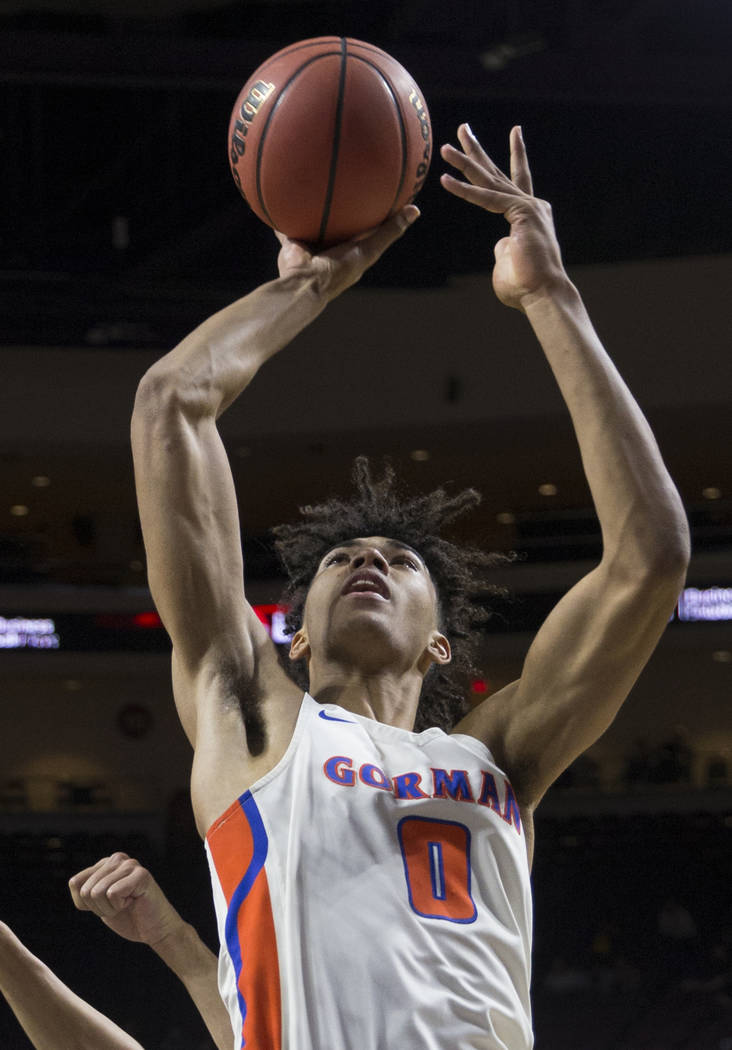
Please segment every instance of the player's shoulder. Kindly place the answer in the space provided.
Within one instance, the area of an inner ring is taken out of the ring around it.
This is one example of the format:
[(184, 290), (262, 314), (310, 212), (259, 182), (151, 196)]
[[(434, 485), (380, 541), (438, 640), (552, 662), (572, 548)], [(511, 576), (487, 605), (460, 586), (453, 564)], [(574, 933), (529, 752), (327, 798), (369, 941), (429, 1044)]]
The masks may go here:
[(464, 735), (472, 737), (480, 741), (491, 750), (499, 749), (512, 709), (512, 703), (521, 681), (517, 679), (476, 704), (451, 730), (451, 735)]

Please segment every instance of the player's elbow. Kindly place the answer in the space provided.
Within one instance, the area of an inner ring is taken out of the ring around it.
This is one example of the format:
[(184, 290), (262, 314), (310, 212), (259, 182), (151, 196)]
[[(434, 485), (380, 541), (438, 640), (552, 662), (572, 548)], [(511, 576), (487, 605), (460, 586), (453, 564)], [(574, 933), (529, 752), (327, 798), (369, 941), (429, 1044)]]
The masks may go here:
[(666, 542), (660, 541), (652, 557), (648, 558), (640, 583), (647, 593), (653, 596), (658, 604), (670, 614), (675, 606), (685, 582), (690, 558), (688, 542), (684, 543), (682, 538), (673, 537)]
[(645, 587), (681, 588), (690, 562), (690, 539), (689, 528), (683, 505), (675, 489), (670, 487), (667, 491), (645, 501), (637, 501), (628, 511), (616, 535), (605, 546), (604, 559), (616, 575), (624, 575), (630, 580), (636, 580)]
[(152, 425), (158, 427), (163, 420), (179, 417), (198, 419), (207, 414), (216, 412), (210, 387), (199, 381), (194, 381), (181, 370), (172, 368), (163, 359), (148, 370), (138, 384), (132, 415), (132, 430), (146, 430)]
[(650, 581), (655, 580), (661, 587), (665, 586), (677, 593), (683, 585), (690, 561), (690, 534), (687, 519), (680, 500), (675, 500), (658, 524), (644, 550), (645, 574)]
[(690, 556), (688, 528), (684, 520), (683, 527), (665, 529), (656, 533), (654, 540), (633, 551), (627, 551), (614, 559), (609, 569), (609, 576), (633, 602), (640, 601), (661, 616), (670, 615), (676, 604), (686, 578)]
[(678, 512), (652, 522), (634, 516), (629, 519), (616, 544), (606, 546), (603, 554), (602, 565), (608, 584), (627, 596), (632, 602), (641, 601), (662, 614), (673, 610), (685, 581), (690, 559), (690, 544), (688, 523), (681, 507)]
[(687, 521), (684, 516), (679, 522), (672, 535), (662, 547), (660, 561), (663, 569), (676, 580), (683, 584), (690, 563), (691, 549), (690, 533)]

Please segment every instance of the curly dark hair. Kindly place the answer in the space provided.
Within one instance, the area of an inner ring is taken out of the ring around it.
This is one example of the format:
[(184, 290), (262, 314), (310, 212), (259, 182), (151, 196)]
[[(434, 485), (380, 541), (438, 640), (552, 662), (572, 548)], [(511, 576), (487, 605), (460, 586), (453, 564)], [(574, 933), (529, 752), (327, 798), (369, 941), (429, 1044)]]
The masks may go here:
[[(325, 553), (345, 540), (378, 535), (404, 542), (418, 551), (427, 566), (437, 592), (440, 628), (450, 640), (453, 656), (450, 665), (433, 665), (425, 678), (415, 724), (415, 732), (436, 725), (448, 731), (467, 709), (467, 681), (475, 672), (475, 655), (481, 627), (493, 614), (484, 597), (505, 593), (485, 580), (486, 570), (510, 560), (508, 556), (457, 545), (439, 535), (444, 528), (480, 502), (480, 493), (468, 488), (451, 497), (441, 488), (424, 495), (410, 496), (399, 491), (392, 466), (386, 462), (381, 480), (373, 479), (368, 459), (362, 455), (354, 461), (352, 478), (357, 495), (349, 502), (335, 497), (322, 504), (299, 508), (304, 520), (294, 524), (284, 524), (274, 528), (275, 548), (290, 579), (282, 600), (288, 607), (286, 632), (292, 634), (300, 628), (309, 586)], [(290, 671), (302, 687), (307, 689), (307, 668), (299, 662)]]

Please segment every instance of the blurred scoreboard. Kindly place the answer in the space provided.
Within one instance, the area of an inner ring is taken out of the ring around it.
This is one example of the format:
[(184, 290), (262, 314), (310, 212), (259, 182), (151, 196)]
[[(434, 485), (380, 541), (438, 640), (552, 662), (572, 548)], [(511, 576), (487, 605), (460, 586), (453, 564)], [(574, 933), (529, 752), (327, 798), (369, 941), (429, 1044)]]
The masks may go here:
[[(130, 613), (59, 613), (52, 616), (0, 615), (0, 651), (100, 651), (169, 652), (171, 647), (169, 638), (157, 613), (152, 610)], [(278, 605), (258, 605), (253, 608), (276, 644), (286, 644), (290, 639), (285, 633), (286, 608)]]
[[(8, 613), (0, 616), (0, 651), (63, 651), (90, 652), (94, 651), (169, 652), (171, 647), (168, 636), (157, 613), (151, 609), (128, 613), (96, 613), (82, 612), (56, 613), (52, 616), (32, 616)], [(485, 626), (486, 633), (511, 633), (536, 630), (562, 595), (542, 593), (492, 601), (494, 614)], [(692, 623), (732, 621), (732, 586), (715, 586), (706, 588), (687, 587), (682, 592), (670, 623)], [(276, 644), (290, 644), (285, 629), (286, 607), (278, 604), (260, 604), (252, 607)]]

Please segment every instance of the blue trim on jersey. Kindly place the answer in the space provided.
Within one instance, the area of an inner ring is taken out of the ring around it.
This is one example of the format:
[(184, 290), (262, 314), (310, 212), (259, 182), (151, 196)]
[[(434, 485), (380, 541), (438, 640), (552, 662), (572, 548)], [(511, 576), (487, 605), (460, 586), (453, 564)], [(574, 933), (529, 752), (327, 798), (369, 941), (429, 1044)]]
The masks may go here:
[[(238, 914), (256, 879), (264, 866), (268, 850), (268, 837), (257, 806), (251, 792), (247, 791), (238, 800), (251, 831), (253, 843), (253, 854), (248, 867), (243, 877), (232, 896), (228, 909), (225, 925), (225, 940), (229, 954), (235, 969), (237, 992), (243, 1027), (247, 1012), (247, 1005), (239, 987), (239, 980), (243, 964), (237, 929)], [(243, 1035), (241, 1046), (245, 1046)]]
[(328, 715), (323, 709), (319, 713), (319, 718), (330, 721), (347, 723), (348, 724), (358, 724), (350, 720)]

